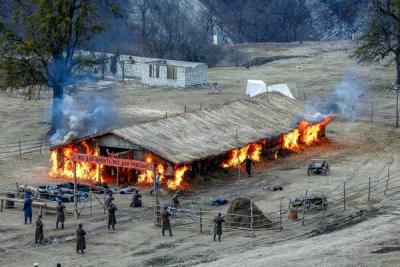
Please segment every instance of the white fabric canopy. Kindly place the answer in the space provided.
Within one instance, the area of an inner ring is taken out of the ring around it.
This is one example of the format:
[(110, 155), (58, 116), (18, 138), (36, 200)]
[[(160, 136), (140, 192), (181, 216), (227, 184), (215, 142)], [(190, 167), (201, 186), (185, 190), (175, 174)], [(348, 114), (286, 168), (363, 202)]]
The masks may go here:
[(287, 84), (277, 84), (269, 86), (268, 86), (267, 90), (269, 91), (267, 92), (278, 92), (290, 98), (295, 99), (290, 90)]
[(257, 95), (263, 93), (267, 92), (267, 87), (265, 83), (261, 80), (249, 80), (247, 81), (246, 94), (247, 96), (252, 97)]

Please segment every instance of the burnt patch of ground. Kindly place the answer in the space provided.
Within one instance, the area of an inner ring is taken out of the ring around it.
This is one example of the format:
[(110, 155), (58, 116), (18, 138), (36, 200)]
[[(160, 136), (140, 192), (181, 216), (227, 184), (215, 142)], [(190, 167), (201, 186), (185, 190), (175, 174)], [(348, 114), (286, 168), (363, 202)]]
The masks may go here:
[(307, 58), (309, 56), (294, 56), (296, 55), (290, 56), (283, 56), (284, 55), (280, 56), (262, 57), (258, 57), (254, 59), (249, 61), (241, 66), (244, 67), (250, 67), (259, 66), (270, 63), (275, 61), (287, 59), (303, 58)]

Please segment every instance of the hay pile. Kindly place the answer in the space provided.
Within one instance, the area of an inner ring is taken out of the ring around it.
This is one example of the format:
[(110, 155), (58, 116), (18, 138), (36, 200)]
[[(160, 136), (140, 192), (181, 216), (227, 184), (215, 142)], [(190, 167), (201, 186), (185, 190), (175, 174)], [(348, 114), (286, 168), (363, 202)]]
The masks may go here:
[[(251, 202), (249, 199), (241, 197), (236, 197), (231, 203), (228, 209), (227, 214), (225, 217), (226, 224), (234, 227), (251, 228), (251, 210), (250, 206)], [(264, 215), (260, 209), (253, 203), (252, 207), (253, 209), (253, 228), (255, 229), (268, 228), (272, 226), (272, 222), (267, 218)]]

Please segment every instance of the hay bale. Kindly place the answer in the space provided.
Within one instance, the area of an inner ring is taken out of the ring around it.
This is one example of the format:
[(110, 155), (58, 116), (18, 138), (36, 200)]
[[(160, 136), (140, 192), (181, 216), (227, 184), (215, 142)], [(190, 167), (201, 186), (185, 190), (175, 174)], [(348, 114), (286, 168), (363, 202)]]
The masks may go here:
[[(249, 199), (241, 197), (236, 197), (231, 203), (228, 209), (227, 213), (228, 213), (225, 217), (226, 224), (230, 226), (237, 227), (251, 228), (251, 210), (250, 206), (251, 202)], [(267, 218), (257, 206), (253, 202), (252, 206), (253, 210), (253, 228), (255, 229), (268, 228), (272, 226), (272, 222)]]

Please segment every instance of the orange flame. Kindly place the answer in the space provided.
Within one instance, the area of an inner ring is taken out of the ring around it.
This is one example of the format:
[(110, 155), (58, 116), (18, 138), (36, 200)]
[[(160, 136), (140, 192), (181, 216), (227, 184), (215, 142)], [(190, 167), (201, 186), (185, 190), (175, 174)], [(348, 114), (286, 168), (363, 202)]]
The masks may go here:
[(300, 121), (298, 128), (283, 136), (282, 144), (283, 148), (290, 150), (294, 150), (299, 148), (299, 144), (304, 144), (308, 146), (320, 142), (321, 133), (325, 128), (325, 127), (333, 118), (331, 115), (323, 120), (319, 123), (313, 124), (309, 122), (305, 121)]
[(261, 161), (262, 145), (263, 141), (259, 143), (249, 144), (239, 149), (232, 150), (228, 153), (227, 158), (222, 164), (223, 169), (224, 168), (228, 168), (242, 163), (246, 158), (248, 156), (254, 161)]
[[(49, 175), (52, 177), (59, 177), (61, 176), (70, 178), (74, 178), (74, 163), (72, 160), (72, 153), (79, 153), (78, 145), (72, 145), (72, 144), (62, 148), (51, 151), (50, 164), (51, 165)], [(85, 162), (76, 162), (76, 176), (79, 180), (83, 180), (93, 182), (101, 181), (100, 172), (100, 167), (98, 167), (94, 164), (92, 164)], [(83, 150), (81, 153), (98, 156), (98, 152), (96, 148), (90, 148), (89, 144), (85, 141), (82, 141), (79, 145)]]
[(167, 184), (168, 188), (175, 190), (180, 187), (181, 184), (183, 180), (184, 175), (188, 169), (188, 167), (187, 166), (183, 166), (181, 167), (177, 167), (175, 170), (174, 178), (173, 180), (169, 180)]

